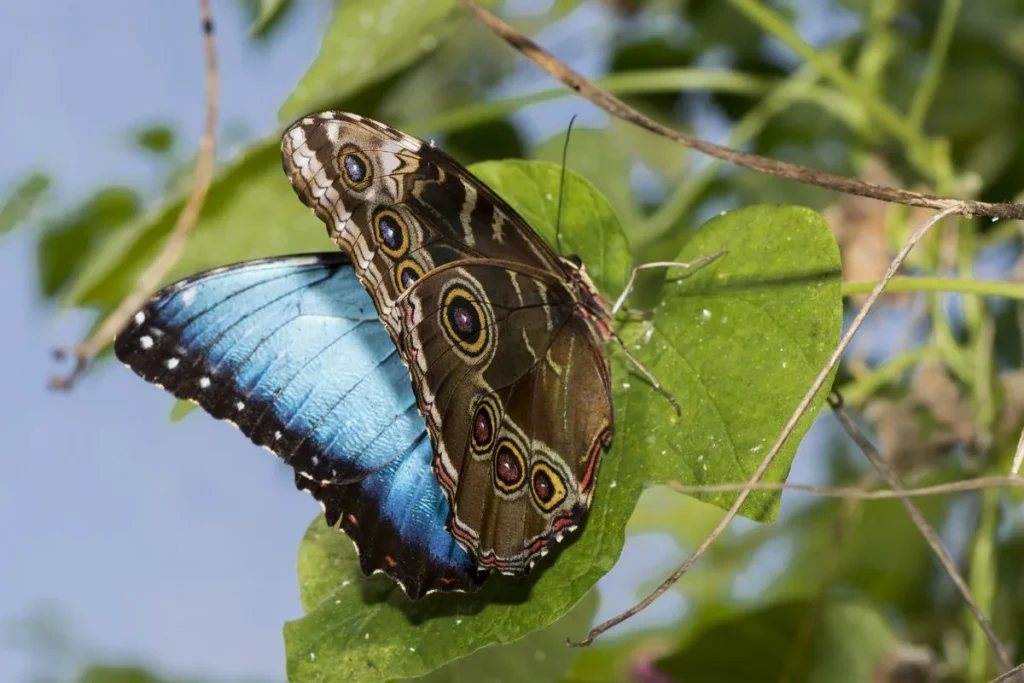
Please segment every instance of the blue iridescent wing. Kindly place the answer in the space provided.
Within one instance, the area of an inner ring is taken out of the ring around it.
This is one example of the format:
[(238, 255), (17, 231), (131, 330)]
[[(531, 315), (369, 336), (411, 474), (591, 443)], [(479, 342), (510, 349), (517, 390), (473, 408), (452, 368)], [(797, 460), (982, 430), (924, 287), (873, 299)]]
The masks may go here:
[(156, 294), (115, 341), (115, 355), (144, 379), (166, 389), (179, 398), (193, 400), (215, 417), (231, 421), (256, 443), (276, 453), (295, 469), (297, 485), (320, 501), (329, 524), (340, 524), (356, 544), (364, 574), (382, 571), (395, 578), (414, 599), (432, 590), (473, 590), (485, 576), (445, 528), (450, 508), (430, 466), (432, 452), (424, 420), (418, 411), (409, 376), (368, 295), (344, 253), (267, 258), (219, 268), (174, 283)]

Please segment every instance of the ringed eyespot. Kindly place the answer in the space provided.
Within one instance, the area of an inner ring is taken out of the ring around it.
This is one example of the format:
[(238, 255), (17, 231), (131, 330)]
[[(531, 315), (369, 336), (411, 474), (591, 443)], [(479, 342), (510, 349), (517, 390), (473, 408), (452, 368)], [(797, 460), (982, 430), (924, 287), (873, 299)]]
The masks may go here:
[(441, 323), (450, 341), (466, 354), (473, 357), (480, 356), (487, 347), (489, 336), (484, 310), (477, 297), (463, 286), (456, 285), (451, 287), (444, 293), (440, 310)]
[(543, 512), (550, 512), (559, 506), (564, 501), (567, 492), (565, 483), (561, 476), (549, 465), (542, 461), (538, 461), (531, 467), (531, 489), (534, 501)]
[(387, 255), (395, 259), (401, 258), (407, 252), (409, 244), (408, 231), (404, 221), (398, 213), (390, 209), (381, 209), (374, 217), (373, 221), (375, 230), (374, 231), (381, 248)]
[(506, 438), (501, 440), (492, 459), (495, 485), (501, 491), (505, 493), (513, 493), (521, 488), (525, 483), (527, 469), (525, 459), (517, 445), (511, 440)]
[(474, 415), (471, 438), (471, 446), (474, 452), (481, 454), (488, 452), (494, 441), (496, 420), (494, 410), (487, 400), (481, 402)]
[(424, 274), (422, 269), (418, 263), (412, 258), (406, 258), (399, 263), (394, 271), (395, 275), (396, 283), (400, 292), (404, 292), (408, 289), (418, 280), (422, 278)]
[(372, 172), (372, 166), (368, 158), (365, 154), (354, 147), (347, 147), (340, 153), (340, 166), (342, 178), (351, 189), (362, 190), (368, 185)]

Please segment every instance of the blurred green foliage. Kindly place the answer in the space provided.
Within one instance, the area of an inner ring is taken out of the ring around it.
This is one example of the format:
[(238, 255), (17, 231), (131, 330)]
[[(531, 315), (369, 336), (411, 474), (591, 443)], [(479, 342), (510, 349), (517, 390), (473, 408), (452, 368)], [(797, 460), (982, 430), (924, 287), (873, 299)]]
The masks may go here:
[[(603, 82), (647, 114), (679, 129), (827, 171), (871, 177), (881, 167), (884, 182), (967, 198), (1003, 201), (1019, 197), (1024, 169), (1024, 130), (1015, 117), (1024, 92), (1024, 0), (834, 0), (830, 2), (735, 0), (557, 0), (536, 14), (510, 13), (510, 21), (530, 34), (557, 27), (557, 53), (597, 57)], [(393, 668), (396, 677), (534, 631), (518, 642), (487, 647), (432, 674), (430, 680), (479, 680), (507, 656), (521, 665), (516, 680), (613, 681), (985, 681), (996, 674), (989, 646), (898, 502), (808, 502), (773, 524), (727, 533), (674, 589), (688, 604), (674, 623), (604, 638), (587, 650), (556, 651), (565, 635), (581, 636), (594, 605), (593, 579), (565, 587), (560, 607), (528, 623), (489, 624), (461, 644), (420, 644), (444, 650), (428, 662), (408, 657)], [(563, 128), (572, 113), (588, 109), (460, 12), (453, 0), (347, 0), (326, 29), (320, 53), (281, 110), (282, 122), (320, 106), (352, 110), (437, 141), (464, 164), (512, 156), (560, 162)], [(923, 214), (844, 199), (830, 191), (726, 167), (618, 122), (576, 126), (566, 162), (606, 198), (631, 249), (623, 263), (704, 255), (731, 240), (729, 261), (748, 274), (783, 273), (823, 255), (826, 245), (812, 240), (783, 245), (804, 213), (756, 209), (704, 223), (722, 210), (757, 204), (793, 204), (827, 212), (840, 246), (846, 280), (872, 279)], [(889, 327), (846, 357), (836, 387), (857, 398), (883, 451), (903, 455), (903, 476), (917, 484), (1005, 473), (1024, 419), (1021, 294), (1011, 307), (973, 294), (951, 302), (934, 292), (894, 300)], [(51, 208), (60, 173), (26, 175), (0, 207), (0, 234), (20, 224), (37, 228), (40, 290), (47, 298), (102, 314), (113, 308), (160, 248), (181, 206), (187, 169), (168, 195), (152, 201), (142, 188), (103, 187), (77, 205)], [(769, 331), (792, 337), (807, 290), (773, 291), (775, 312), (763, 319), (730, 311), (736, 337), (719, 329), (705, 353), (698, 346), (704, 308), (719, 322), (716, 294), (700, 278), (677, 287), (659, 274), (642, 279), (639, 304), (666, 303), (672, 314), (657, 309), (652, 327), (632, 322), (623, 333), (632, 342), (656, 328), (689, 338), (703, 363), (690, 374), (686, 349), (654, 367), (679, 383), (676, 396), (729, 395), (721, 405), (739, 407), (745, 389), (772, 413), (786, 414), (807, 383), (807, 368), (787, 379), (781, 365), (797, 356), (778, 352)], [(171, 278), (243, 258), (332, 247), (281, 176), (275, 132), (223, 163), (190, 244)], [(1023, 560), (1019, 496), (962, 494), (918, 501), (928, 518), (941, 529), (1013, 657), (1024, 653)], [(644, 484), (676, 478), (688, 481), (742, 479), (756, 460), (730, 462), (727, 447), (704, 452), (666, 420), (637, 413), (619, 396), (620, 438), (636, 447), (645, 436), (686, 447), (657, 465), (607, 460), (601, 486), (632, 479), (632, 500), (615, 513), (624, 517)], [(1020, 225), (964, 220), (934, 232), (913, 257), (911, 273), (924, 285), (938, 275), (972, 278), (984, 249), (1001, 249), (1018, 259)], [(659, 487), (644, 492), (625, 534), (661, 533), (691, 550), (722, 516), (719, 508)], [(811, 454), (825, 482), (877, 486), (845, 444), (835, 439)], [(294, 4), (283, 0), (243, 1), (254, 38), (273, 41)], [(162, 123), (135, 132), (141, 151), (166, 158), (181, 148), (172, 126)], [(772, 441), (779, 428), (761, 413), (739, 411), (723, 433)], [(93, 667), (87, 680), (162, 680), (132, 669)], [(916, 386), (924, 358), (937, 359), (948, 375), (929, 391)], [(337, 549), (335, 572), (322, 565), (313, 573), (323, 581), (344, 581), (344, 548)], [(626, 519), (592, 519), (584, 538), (626, 525)], [(701, 429), (709, 425), (709, 405), (698, 400), (685, 413)], [(909, 442), (899, 440), (905, 413), (925, 417)], [(311, 554), (344, 542), (338, 535), (302, 547), (307, 568)], [(767, 495), (749, 515), (768, 520), (776, 499)], [(349, 680), (345, 671), (303, 667), (326, 680)], [(987, 273), (989, 278), (1024, 279), (1020, 266)], [(563, 571), (583, 542), (569, 548), (548, 573)], [(936, 449), (932, 438), (944, 429), (959, 438)], [(601, 32), (582, 28), (582, 15), (601, 17)], [(753, 596), (739, 590), (753, 575), (760, 580)], [(509, 195), (529, 194), (529, 183), (516, 182)], [(585, 219), (566, 232), (585, 236)], [(487, 176), (498, 186), (508, 166)], [(551, 217), (530, 216), (543, 231)], [(292, 644), (293, 664), (306, 651)], [(743, 295), (722, 304), (742, 307)]]

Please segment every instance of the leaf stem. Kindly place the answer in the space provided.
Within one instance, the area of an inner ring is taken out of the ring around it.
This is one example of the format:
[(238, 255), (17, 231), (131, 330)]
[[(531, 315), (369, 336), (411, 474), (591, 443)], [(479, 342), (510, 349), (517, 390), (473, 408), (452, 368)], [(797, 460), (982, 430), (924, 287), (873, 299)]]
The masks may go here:
[[(892, 279), (886, 289), (888, 293), (915, 292), (951, 292), (974, 295), (1003, 297), (1015, 300), (1024, 300), (1024, 283), (949, 277), (915, 276), (901, 276)], [(870, 292), (877, 282), (872, 280), (842, 282), (842, 296), (847, 297)]]
[(962, 5), (962, 0), (944, 0), (936, 31), (929, 53), (928, 61), (918, 86), (913, 97), (908, 116), (908, 122), (915, 129), (922, 132), (924, 121), (938, 89), (960, 10)]
[[(979, 609), (986, 614), (991, 614), (996, 592), (995, 543), (999, 514), (999, 495), (997, 490), (989, 490), (984, 492), (981, 498), (980, 520), (974, 537), (975, 542), (971, 551), (969, 570), (969, 578), (970, 588)], [(968, 609), (967, 619), (970, 632), (970, 641), (968, 653), (967, 680), (981, 682), (988, 680), (991, 652), (989, 639), (980, 624)]]
[(891, 358), (887, 362), (849, 382), (839, 390), (844, 400), (848, 405), (858, 408), (862, 407), (866, 402), (882, 388), (898, 379), (903, 373), (925, 360), (939, 355), (938, 349), (931, 345), (926, 345)]

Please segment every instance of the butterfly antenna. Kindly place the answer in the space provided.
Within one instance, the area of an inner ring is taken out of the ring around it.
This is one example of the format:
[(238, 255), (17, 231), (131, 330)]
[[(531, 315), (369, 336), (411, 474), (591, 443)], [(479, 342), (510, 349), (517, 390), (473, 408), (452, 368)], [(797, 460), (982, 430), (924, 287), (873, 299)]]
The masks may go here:
[(560, 222), (562, 210), (564, 189), (566, 174), (566, 165), (568, 148), (572, 127), (578, 115), (573, 114), (568, 125), (563, 147), (557, 207), (556, 212), (556, 248), (559, 255), (563, 255), (560, 230)]

